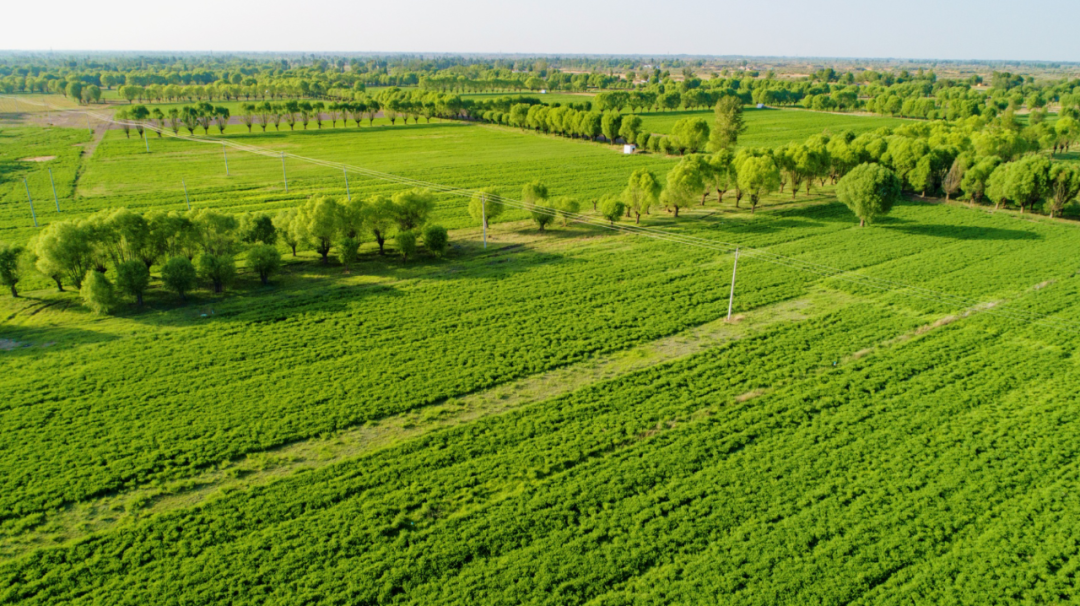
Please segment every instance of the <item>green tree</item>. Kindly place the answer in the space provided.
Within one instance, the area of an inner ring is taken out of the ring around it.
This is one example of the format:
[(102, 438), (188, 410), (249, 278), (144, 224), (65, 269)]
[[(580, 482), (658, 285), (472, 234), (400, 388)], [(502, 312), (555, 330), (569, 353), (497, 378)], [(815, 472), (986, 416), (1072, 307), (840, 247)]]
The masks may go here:
[(708, 141), (708, 151), (713, 152), (723, 149), (731, 149), (735, 147), (739, 137), (746, 129), (745, 122), (742, 112), (742, 103), (740, 98), (732, 95), (724, 96), (718, 101), (714, 111), (714, 121)]
[(316, 195), (311, 198), (299, 210), (297, 218), (303, 234), (320, 256), (324, 264), (328, 263), (328, 256), (335, 241), (340, 233), (341, 221), (341, 207), (336, 198), (324, 195)]
[(55, 281), (59, 290), (63, 291), (62, 278), (66, 277), (70, 283), (79, 288), (87, 271), (93, 268), (93, 251), (88, 232), (79, 223), (72, 221), (60, 221), (48, 225), (35, 240), (33, 251), (36, 257), (36, 266), (41, 272)]
[(610, 144), (614, 144), (618, 136), (621, 127), (622, 117), (617, 111), (608, 111), (603, 114), (601, 121), (601, 131)]
[(696, 156), (687, 156), (668, 172), (666, 186), (661, 195), (660, 201), (665, 207), (673, 209), (674, 217), (678, 217), (679, 209), (690, 206), (701, 194), (705, 188), (705, 183), (700, 161)]
[(143, 262), (136, 260), (129, 260), (116, 265), (116, 286), (123, 292), (135, 298), (137, 305), (142, 306), (144, 293), (149, 285), (150, 277), (149, 269)]
[(269, 244), (262, 243), (252, 246), (246, 252), (246, 259), (248, 267), (257, 273), (263, 285), (267, 285), (271, 275), (278, 272), (281, 266), (281, 255), (277, 248)]
[(188, 258), (183, 256), (176, 256), (169, 259), (163, 266), (161, 272), (162, 281), (166, 288), (176, 293), (181, 300), (185, 300), (186, 293), (190, 292), (196, 285), (197, 274), (194, 266)]
[(761, 197), (778, 189), (780, 184), (780, 172), (772, 158), (767, 156), (750, 157), (739, 165), (737, 176), (740, 189), (749, 194), (753, 213)]
[(364, 207), (364, 224), (372, 233), (379, 247), (379, 254), (384, 255), (384, 245), (395, 222), (395, 205), (391, 199), (378, 193), (366, 199)]
[(890, 169), (875, 163), (864, 163), (851, 170), (839, 181), (836, 192), (838, 200), (850, 208), (860, 220), (860, 226), (870, 223), (878, 216), (887, 214), (895, 203), (900, 200), (902, 188), (900, 180)]
[(358, 262), (360, 257), (359, 252), (360, 240), (355, 237), (345, 236), (339, 240), (338, 244), (339, 256), (341, 262), (347, 273), (349, 268)]
[(0, 284), (9, 287), (12, 297), (19, 297), (16, 286), (20, 279), (20, 261), (25, 248), (12, 244), (7, 244), (0, 242)]
[(417, 240), (415, 232), (408, 230), (400, 230), (395, 236), (395, 244), (398, 251), (402, 256), (403, 260), (407, 261), (410, 255), (414, 255), (417, 247)]
[(468, 209), (471, 217), (482, 225), (486, 229), (489, 225), (491, 220), (501, 215), (504, 210), (504, 206), (499, 197), (498, 189), (494, 186), (490, 186), (477, 191), (471, 198)]
[(625, 212), (625, 203), (617, 196), (610, 194), (606, 194), (600, 198), (598, 206), (602, 216), (608, 220), (612, 225), (622, 217)]
[(988, 157), (976, 157), (971, 165), (964, 173), (961, 180), (961, 189), (968, 198), (972, 205), (981, 201), (986, 190), (988, 180), (1001, 161), (995, 156)]
[(628, 143), (634, 143), (638, 141), (639, 134), (642, 132), (642, 117), (633, 114), (623, 117), (618, 134)]
[(251, 244), (260, 243), (274, 245), (277, 240), (277, 229), (273, 218), (265, 213), (259, 212), (257, 213), (246, 213), (239, 218), (238, 225), (239, 237), (241, 241)]
[(533, 181), (524, 185), (522, 189), (522, 200), (527, 205), (531, 218), (537, 225), (540, 232), (544, 231), (546, 226), (550, 224), (554, 219), (556, 214), (555, 210), (547, 204), (549, 193), (547, 186), (539, 181)]
[(710, 136), (709, 126), (705, 118), (687, 117), (679, 120), (672, 126), (671, 137), (675, 146), (679, 149), (680, 153), (687, 152), (695, 153), (705, 148)]
[(423, 233), (423, 240), (425, 248), (435, 256), (440, 257), (444, 256), (448, 248), (449, 243), (447, 229), (438, 225), (431, 225), (424, 228)]
[(560, 196), (552, 199), (552, 206), (558, 213), (562, 219), (562, 224), (564, 228), (568, 226), (569, 220), (579, 212), (581, 206), (580, 201), (575, 198), (568, 196)]
[(638, 168), (631, 174), (627, 186), (622, 193), (622, 199), (631, 213), (635, 214), (635, 223), (639, 225), (641, 214), (648, 214), (650, 208), (658, 202), (662, 187), (652, 172), (645, 168)]
[(412, 231), (421, 229), (436, 205), (434, 195), (428, 190), (420, 188), (415, 188), (408, 191), (397, 192), (392, 197), (395, 223), (400, 231)]
[(1068, 204), (1075, 200), (1080, 192), (1080, 168), (1067, 164), (1055, 163), (1050, 168), (1048, 185), (1050, 193), (1049, 211), (1052, 218), (1061, 213)]
[(115, 297), (113, 285), (102, 272), (89, 270), (81, 281), (80, 294), (83, 303), (95, 314), (104, 315), (109, 313), (115, 308)]
[(1007, 183), (1007, 197), (1019, 205), (1023, 214), (1025, 207), (1034, 208), (1034, 205), (1048, 195), (1050, 190), (1049, 174), (1051, 165), (1050, 160), (1041, 155), (1029, 155), (1013, 163)]
[(201, 278), (210, 282), (215, 293), (220, 293), (235, 280), (236, 271), (235, 260), (232, 254), (219, 254), (205, 253), (198, 258), (198, 273)]

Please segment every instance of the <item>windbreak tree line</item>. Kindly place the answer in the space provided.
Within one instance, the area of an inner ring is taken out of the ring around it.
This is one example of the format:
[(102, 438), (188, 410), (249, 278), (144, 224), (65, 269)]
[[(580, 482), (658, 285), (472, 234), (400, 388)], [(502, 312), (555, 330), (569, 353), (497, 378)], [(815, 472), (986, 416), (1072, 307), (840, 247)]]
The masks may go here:
[(51, 223), (25, 247), (0, 243), (0, 281), (15, 297), (22, 272), (33, 269), (52, 280), (61, 293), (68, 286), (78, 289), (86, 306), (99, 314), (114, 312), (125, 297), (140, 306), (151, 283), (151, 268), (160, 268), (160, 285), (183, 300), (187, 294), (202, 285), (219, 294), (232, 285), (237, 276), (237, 257), (265, 286), (283, 263), (278, 246), (282, 242), (295, 257), (298, 250), (311, 250), (319, 254), (322, 264), (329, 264), (329, 256), (334, 251), (347, 272), (359, 259), (359, 248), (364, 238), (371, 236), (385, 255), (385, 242), (391, 238), (404, 261), (415, 254), (421, 241), (430, 255), (441, 257), (450, 245), (446, 229), (428, 222), (436, 200), (428, 190), (414, 189), (388, 196), (380, 195), (346, 201), (330, 196), (316, 194), (300, 207), (282, 210), (274, 215), (263, 213), (228, 214), (212, 210), (134, 212), (125, 208), (98, 212), (84, 219)]

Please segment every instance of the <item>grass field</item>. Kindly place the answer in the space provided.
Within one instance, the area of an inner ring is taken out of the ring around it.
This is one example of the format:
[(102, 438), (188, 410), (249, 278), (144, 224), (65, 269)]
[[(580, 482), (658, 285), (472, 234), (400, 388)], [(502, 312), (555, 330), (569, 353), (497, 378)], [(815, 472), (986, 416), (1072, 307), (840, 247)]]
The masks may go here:
[[(772, 195), (753, 216), (727, 199), (688, 209), (678, 220), (659, 210), (643, 219), (655, 232), (741, 245), (734, 323), (725, 322), (733, 258), (718, 251), (575, 224), (540, 234), (513, 211), (493, 228), (491, 247), (483, 251), (460, 198), (441, 197), (435, 220), (453, 229), (450, 255), (404, 262), (376, 255), (370, 241), (349, 274), (304, 252), (267, 288), (248, 272), (223, 296), (199, 290), (185, 306), (155, 289), (143, 309), (100, 318), (38, 279), (20, 299), (0, 298), (0, 366), (5, 388), (0, 425), (0, 604), (484, 604), (1039, 603), (1075, 600), (1080, 549), (1075, 542), (1080, 421), (1075, 409), (1080, 276), (1064, 252), (1080, 246), (1074, 225), (955, 206), (905, 202), (872, 227), (861, 228), (826, 186), (808, 196)], [(141, 141), (110, 130), (91, 156), (81, 157), (88, 132), (26, 128), (0, 132), (0, 240), (22, 240), (32, 235), (21, 178), (30, 177), (43, 222), (111, 207), (183, 209), (182, 177), (196, 205), (236, 211), (294, 206), (316, 191), (345, 193), (342, 176), (291, 160), (287, 195), (277, 159), (230, 154), (228, 178), (219, 146), (152, 137), (148, 155)], [(556, 194), (591, 197), (618, 190), (637, 166), (663, 172), (674, 160), (497, 127), (440, 124), (227, 136), (238, 141), (460, 187), (498, 184), (514, 195), (528, 179), (544, 179)], [(789, 111), (749, 112), (746, 144), (765, 145), (818, 119), (875, 120)], [(46, 166), (54, 163), (64, 212), (49, 211)], [(386, 183), (350, 179), (353, 195), (392, 190)], [(50, 155), (56, 160), (31, 164), (19, 158)], [(752, 250), (784, 255), (773, 264)]]
[[(791, 141), (803, 141), (810, 136), (827, 132), (834, 134), (849, 130), (857, 134), (883, 127), (894, 127), (906, 123), (904, 119), (873, 116), (836, 114), (790, 109), (766, 109), (746, 108), (743, 113), (748, 131), (740, 137), (739, 144), (749, 146), (776, 147)], [(711, 124), (713, 116), (712, 110), (693, 110), (689, 111), (655, 112), (641, 114), (643, 121), (642, 129), (650, 132), (668, 134), (677, 120), (687, 117), (702, 117)]]

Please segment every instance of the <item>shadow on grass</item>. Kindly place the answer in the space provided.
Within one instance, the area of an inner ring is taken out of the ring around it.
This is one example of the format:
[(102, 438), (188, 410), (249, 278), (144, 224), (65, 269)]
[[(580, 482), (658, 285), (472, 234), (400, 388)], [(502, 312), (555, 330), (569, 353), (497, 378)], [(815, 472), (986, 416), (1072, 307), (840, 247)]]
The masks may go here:
[(959, 225), (921, 224), (914, 223), (900, 224), (895, 221), (880, 221), (874, 224), (878, 227), (910, 235), (935, 237), (962, 240), (1041, 240), (1041, 235), (1029, 231), (987, 227), (964, 226)]

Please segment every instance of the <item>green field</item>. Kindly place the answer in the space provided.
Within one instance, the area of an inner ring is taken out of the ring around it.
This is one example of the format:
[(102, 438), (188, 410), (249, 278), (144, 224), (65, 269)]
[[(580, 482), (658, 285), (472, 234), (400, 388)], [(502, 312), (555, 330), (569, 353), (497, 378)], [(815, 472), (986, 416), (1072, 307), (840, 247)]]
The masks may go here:
[[(23, 298), (0, 297), (0, 365), (5, 391), (0, 416), (0, 604), (476, 604), (1051, 603), (1077, 600), (1077, 485), (1080, 421), (1075, 405), (1080, 277), (1067, 252), (1080, 246), (1075, 225), (952, 205), (905, 201), (872, 227), (861, 228), (827, 185), (808, 195), (772, 194), (753, 215), (725, 197), (673, 216), (658, 209), (642, 219), (656, 239), (577, 223), (539, 234), (520, 210), (502, 216), (485, 251), (461, 197), (441, 195), (433, 220), (451, 229), (452, 249), (445, 259), (380, 257), (368, 235), (358, 264), (347, 271), (304, 250), (268, 287), (243, 268), (237, 285), (220, 296), (200, 288), (186, 304), (155, 288), (143, 308), (98, 317), (41, 277), (28, 278)], [(286, 194), (280, 160), (229, 150), (229, 177), (220, 146), (173, 138), (138, 139), (110, 130), (89, 156), (87, 131), (25, 127), (0, 131), (0, 241), (25, 241), (34, 234), (21, 178), (28, 178), (41, 224), (113, 207), (183, 210), (185, 180), (194, 206), (235, 212), (293, 207), (317, 192), (345, 195), (343, 175), (290, 158)], [(463, 188), (497, 185), (513, 196), (533, 178), (585, 201), (620, 190), (633, 170), (647, 166), (662, 175), (676, 160), (500, 127), (442, 123), (248, 134), (230, 126), (227, 140)], [(748, 111), (744, 145), (774, 145), (828, 130), (867, 130), (901, 121), (790, 111)], [(733, 256), (673, 238), (742, 246), (732, 323), (726, 322)], [(403, 186), (350, 175), (353, 196), (396, 191)], [(55, 212), (46, 168), (52, 166), (63, 211)], [(645, 116), (654, 131), (678, 118), (673, 113)]]
[[(748, 146), (776, 147), (791, 141), (803, 141), (813, 135), (825, 132), (835, 134), (846, 131), (851, 131), (857, 134), (883, 127), (896, 127), (908, 121), (903, 119), (876, 116), (848, 115), (790, 109), (766, 109), (746, 108), (743, 113), (748, 130), (740, 138), (740, 144)], [(668, 134), (677, 120), (687, 117), (702, 117), (711, 124), (714, 113), (709, 110), (691, 110), (689, 111), (653, 112), (641, 114), (643, 121), (642, 130), (654, 133)]]

